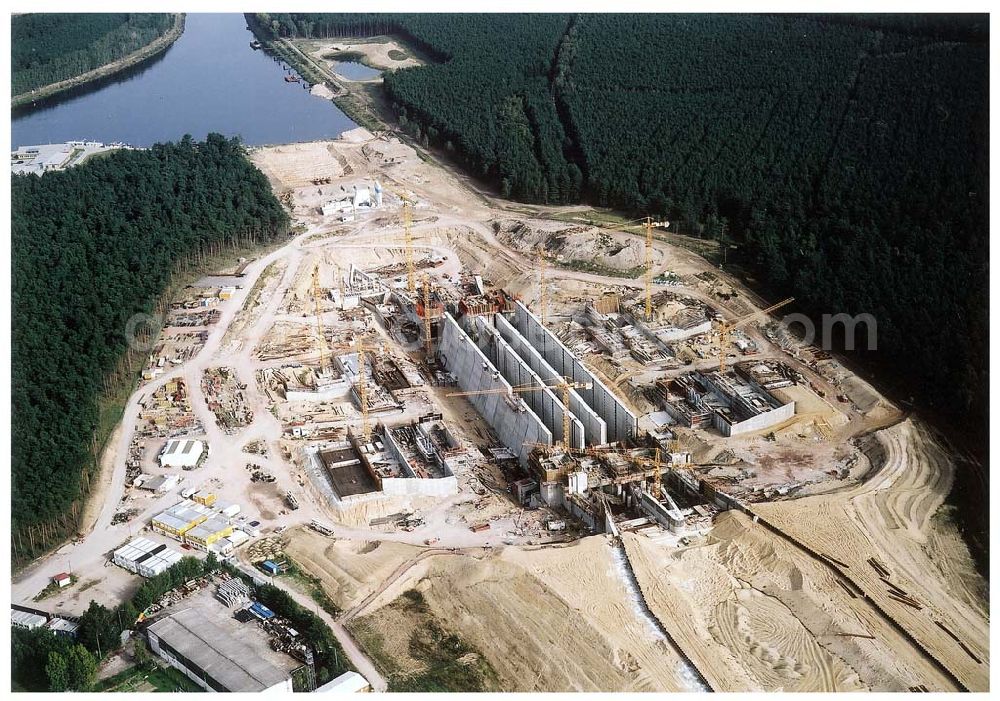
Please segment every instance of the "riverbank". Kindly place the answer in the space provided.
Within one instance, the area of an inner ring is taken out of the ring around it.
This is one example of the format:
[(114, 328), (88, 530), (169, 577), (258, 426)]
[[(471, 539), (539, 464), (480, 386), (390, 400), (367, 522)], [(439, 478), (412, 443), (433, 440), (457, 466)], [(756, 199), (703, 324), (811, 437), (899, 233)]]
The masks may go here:
[(185, 13), (174, 13), (174, 24), (166, 33), (140, 49), (122, 58), (77, 76), (41, 87), (12, 97), (11, 108), (15, 109), (53, 96), (88, 83), (109, 77), (121, 71), (138, 65), (160, 54), (172, 45), (183, 34), (185, 22)]
[(261, 49), (273, 57), (284, 62), (302, 78), (314, 86), (321, 85), (331, 92), (329, 99), (348, 117), (358, 125), (372, 131), (380, 131), (386, 128), (384, 121), (373, 107), (374, 97), (373, 90), (381, 88), (381, 81), (371, 81), (367, 84), (360, 83), (351, 89), (341, 84), (333, 74), (303, 52), (289, 39), (271, 39), (268, 34), (259, 27), (252, 13), (245, 13), (247, 25), (261, 45)]

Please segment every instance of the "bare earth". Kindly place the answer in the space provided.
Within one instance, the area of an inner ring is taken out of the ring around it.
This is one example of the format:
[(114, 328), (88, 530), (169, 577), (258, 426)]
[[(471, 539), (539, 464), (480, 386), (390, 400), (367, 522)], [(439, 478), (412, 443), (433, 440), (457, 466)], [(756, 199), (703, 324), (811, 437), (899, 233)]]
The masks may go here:
[[(398, 139), (357, 129), (334, 141), (254, 149), (252, 156), (302, 228), (287, 244), (250, 263), (198, 354), (141, 387), (132, 397), (104, 456), (102, 483), (84, 521), (93, 529), (13, 577), (12, 599), (29, 605), (54, 572), (72, 570), (80, 582), (44, 602), (45, 609), (79, 614), (93, 598), (112, 605), (139, 585), (139, 578), (107, 563), (108, 553), (142, 529), (153, 514), (179, 500), (177, 493), (141, 496), (125, 484), (125, 461), (143, 396), (174, 379), (184, 379), (212, 452), (204, 466), (184, 475), (184, 486), (208, 486), (271, 535), (280, 528), (288, 555), (317, 578), (343, 614), (337, 621), (321, 610), (353, 662), (382, 690), (386, 683), (344, 625), (372, 620), (387, 645), (402, 645), (404, 626), (392, 626), (384, 608), (410, 588), (421, 591), (435, 618), (481, 652), (505, 689), (523, 691), (671, 691), (703, 689), (700, 678), (716, 691), (903, 691), (921, 684), (931, 690), (988, 689), (989, 621), (982, 581), (942, 504), (953, 482), (954, 464), (921, 423), (909, 419), (834, 360), (811, 366), (768, 342), (759, 329), (747, 329), (765, 358), (781, 358), (809, 382), (787, 390), (800, 412), (770, 439), (751, 434), (730, 440), (702, 430), (684, 437), (696, 460), (728, 452), (754, 469), (752, 478), (725, 464), (717, 471), (759, 502), (718, 516), (708, 533), (681, 545), (673, 538), (625, 532), (619, 544), (600, 534), (563, 543), (539, 527), (545, 509), (526, 513), (511, 501), (477, 450), (488, 430), (465, 399), (449, 398), (446, 388), (424, 386), (391, 419), (402, 423), (430, 410), (440, 411), (468, 451), (456, 473), (460, 493), (447, 498), (366, 496), (353, 502), (335, 502), (310, 477), (306, 440), (289, 438), (282, 421), (297, 406), (278, 406), (254, 380), (258, 371), (315, 356), (311, 271), (330, 290), (352, 262), (363, 269), (403, 267), (401, 194), (413, 200), (414, 258), (436, 257), (440, 265), (426, 268), (436, 284), (454, 289), (460, 272), (474, 273), (536, 305), (539, 297), (533, 243), (572, 226), (543, 217), (580, 208), (530, 208), (487, 197)], [(684, 283), (670, 288), (736, 315), (763, 302), (695, 254), (657, 238), (653, 272), (676, 272)], [(552, 317), (580, 315), (583, 301), (607, 289), (636, 298), (644, 281), (553, 265), (547, 269)], [(231, 434), (220, 430), (199, 386), (205, 369), (225, 366), (246, 384), (245, 400), (254, 420)], [(622, 271), (640, 261), (642, 236), (622, 231), (605, 237), (586, 227), (568, 234), (564, 253), (575, 258), (598, 242), (603, 265)], [(384, 205), (349, 222), (321, 215), (319, 207), (375, 178), (384, 185)], [(407, 363), (415, 348), (402, 348), (381, 325), (346, 319), (329, 304), (318, 313), (337, 342), (363, 331)], [(418, 511), (424, 524), (409, 530), (369, 525), (372, 518)], [(888, 582), (916, 600), (919, 610), (900, 602), (868, 561), (872, 556), (889, 571)], [(600, 370), (642, 383), (667, 371), (634, 372), (603, 362)], [(780, 501), (759, 501), (760, 490), (790, 485), (802, 488)], [(130, 523), (110, 524), (123, 497), (140, 511)], [(301, 338), (300, 350), (262, 361), (261, 352)], [(249, 461), (274, 474), (274, 484), (250, 482)], [(306, 606), (314, 603), (280, 576), (273, 580)], [(345, 399), (343, 424), (357, 430), (361, 418)], [(331, 525), (332, 538), (305, 527), (315, 518)], [(249, 455), (242, 448), (253, 441), (266, 446), (266, 455)], [(695, 368), (715, 368), (716, 357), (695, 358)], [(294, 494), (301, 508), (289, 512), (284, 493)], [(521, 221), (531, 230), (514, 236), (509, 225)], [(391, 273), (388, 284), (405, 285), (405, 274)], [(368, 44), (366, 50), (387, 53), (391, 45)], [(491, 529), (475, 533), (468, 527), (483, 520)], [(236, 555), (248, 568), (245, 546)], [(715, 283), (694, 276), (712, 272)]]

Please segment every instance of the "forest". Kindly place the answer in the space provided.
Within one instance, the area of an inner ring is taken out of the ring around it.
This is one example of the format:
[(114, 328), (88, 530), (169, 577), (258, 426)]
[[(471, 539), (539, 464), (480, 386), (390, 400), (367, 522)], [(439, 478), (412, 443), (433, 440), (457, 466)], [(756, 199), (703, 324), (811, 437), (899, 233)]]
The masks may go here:
[(800, 310), (813, 315), (870, 313), (878, 319), (878, 358), (908, 359), (901, 373), (918, 402), (948, 414), (956, 424), (985, 427), (988, 173), (988, 15), (472, 15), (257, 14), (257, 24), (274, 36), (323, 37), (393, 35), (422, 51), (432, 63), (387, 74), (384, 84), (399, 126), (426, 145), (440, 147), (506, 197), (538, 203), (586, 202), (635, 214), (665, 215), (676, 229), (734, 242), (738, 252), (728, 258), (748, 270), (769, 293), (796, 296)]
[(170, 13), (32, 13), (11, 16), (11, 60), (12, 94), (16, 95), (76, 76), (117, 60), (145, 46), (166, 33), (175, 21)]
[(189, 135), (177, 143), (158, 144), (147, 150), (121, 150), (66, 171), (12, 176), (12, 538), (16, 557), (30, 557), (75, 528), (80, 499), (97, 464), (96, 430), (100, 400), (113, 373), (129, 384), (136, 378), (120, 373), (122, 357), (127, 348), (126, 321), (137, 313), (150, 313), (167, 287), (176, 266), (218, 245), (270, 241), (285, 235), (290, 223), (264, 176), (248, 161), (240, 141), (211, 133), (204, 142), (194, 142)]

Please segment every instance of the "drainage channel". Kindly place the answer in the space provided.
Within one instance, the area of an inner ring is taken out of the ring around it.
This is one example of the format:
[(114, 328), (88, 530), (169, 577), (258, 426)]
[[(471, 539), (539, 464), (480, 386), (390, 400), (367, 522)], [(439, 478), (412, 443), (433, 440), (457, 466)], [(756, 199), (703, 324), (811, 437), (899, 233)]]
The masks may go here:
[(616, 539), (612, 547), (612, 556), (616, 566), (616, 570), (628, 593), (636, 617), (643, 622), (651, 637), (662, 642), (676, 652), (679, 658), (676, 670), (687, 692), (709, 692), (713, 690), (701, 674), (650, 610), (639, 586), (623, 545)]

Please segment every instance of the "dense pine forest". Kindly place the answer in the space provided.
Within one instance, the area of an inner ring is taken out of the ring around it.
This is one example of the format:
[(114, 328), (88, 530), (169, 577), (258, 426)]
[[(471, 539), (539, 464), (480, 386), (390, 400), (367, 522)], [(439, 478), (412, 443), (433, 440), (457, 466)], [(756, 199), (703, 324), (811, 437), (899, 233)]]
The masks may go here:
[(683, 230), (736, 240), (742, 255), (729, 259), (751, 267), (769, 291), (793, 294), (810, 314), (871, 313), (877, 318), (880, 356), (903, 359), (912, 388), (935, 387), (921, 396), (961, 422), (985, 418), (986, 361), (988, 21), (985, 15), (414, 15), (258, 14), (254, 25), (274, 36), (314, 37), (395, 35), (433, 59), (430, 65), (387, 73), (384, 84), (400, 126), (425, 143), (447, 149), (473, 173), (496, 185), (503, 196), (538, 203), (588, 202), (641, 214), (664, 214)]
[(126, 321), (137, 313), (150, 313), (169, 282), (176, 265), (211, 249), (251, 241), (264, 242), (284, 235), (290, 223), (264, 176), (246, 159), (241, 143), (212, 133), (203, 144), (186, 137), (176, 144), (159, 144), (148, 150), (124, 150), (66, 171), (12, 177), (12, 312), (13, 316), (12, 385), (12, 530), (16, 557), (26, 557), (75, 528), (79, 502), (97, 462), (96, 430), (99, 397), (109, 389), (109, 377), (116, 373), (122, 381), (131, 381), (119, 371), (126, 346)]
[(11, 48), (12, 94), (17, 95), (53, 83), (77, 76), (121, 58), (145, 46), (168, 31), (174, 23), (173, 15), (166, 13), (59, 13), (37, 14), (14, 15), (11, 19), (12, 44)]

